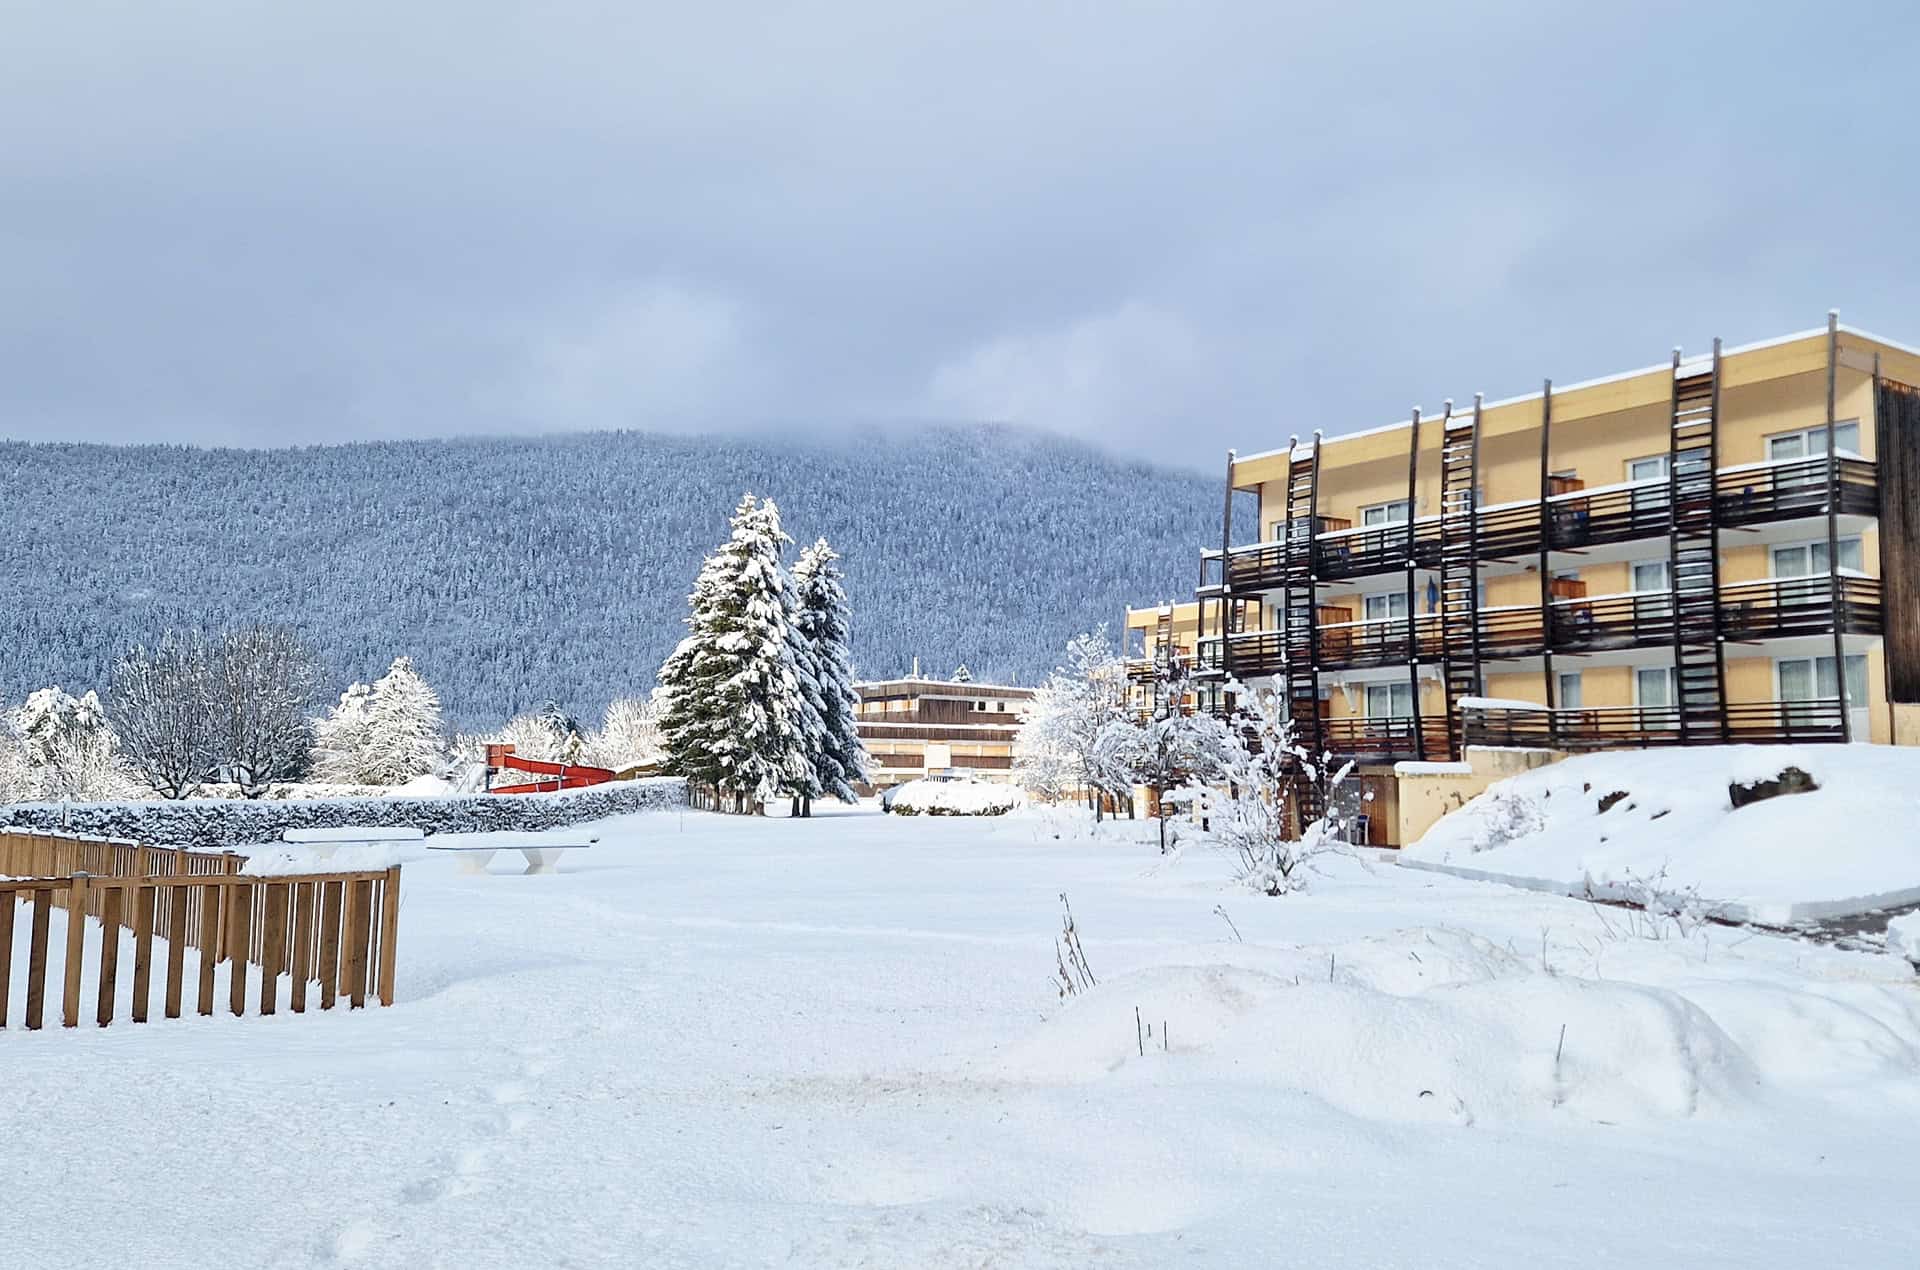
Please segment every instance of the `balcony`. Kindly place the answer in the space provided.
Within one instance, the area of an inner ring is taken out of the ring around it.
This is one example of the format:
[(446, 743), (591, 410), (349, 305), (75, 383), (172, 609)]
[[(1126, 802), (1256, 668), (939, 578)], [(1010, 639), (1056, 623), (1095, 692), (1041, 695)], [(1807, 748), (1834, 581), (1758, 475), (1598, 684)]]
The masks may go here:
[[(1574, 752), (1619, 748), (1639, 748), (1682, 744), (1681, 710), (1677, 707), (1641, 706), (1580, 709), (1520, 709), (1467, 707), (1462, 709), (1463, 739), (1466, 745), (1555, 749)], [(1735, 703), (1725, 706), (1726, 740), (1731, 743), (1760, 743), (1841, 742), (1845, 735), (1844, 709), (1839, 698), (1803, 701)], [(1707, 740), (1719, 741), (1717, 725)], [(1696, 734), (1688, 739), (1698, 744), (1703, 738)]]
[[(1556, 551), (1664, 537), (1669, 527), (1674, 482), (1664, 477), (1550, 494), (1544, 503), (1532, 500), (1486, 507), (1477, 513), (1474, 531), (1481, 560), (1535, 556), (1545, 546)], [(1828, 459), (1820, 457), (1721, 468), (1715, 475), (1713, 496), (1721, 525), (1748, 526), (1825, 515)], [(1438, 569), (1441, 520), (1430, 515), (1414, 522), (1350, 529), (1323, 516), (1313, 543), (1313, 572), (1319, 581), (1337, 581), (1405, 570), (1410, 560), (1419, 568)], [(1277, 541), (1236, 548), (1228, 554), (1226, 575), (1235, 593), (1277, 589), (1285, 583), (1285, 548)], [(1878, 515), (1877, 467), (1873, 462), (1837, 455), (1840, 514), (1870, 517)]]
[(1427, 758), (1444, 757), (1449, 749), (1445, 718), (1424, 718), (1417, 721), (1410, 717), (1346, 717), (1320, 720), (1322, 745), (1329, 753), (1359, 761), (1394, 761), (1415, 759), (1424, 754)]
[[(1543, 652), (1584, 653), (1667, 646), (1674, 640), (1674, 598), (1668, 591), (1560, 598), (1543, 609), (1538, 604), (1484, 608), (1476, 615), (1482, 661), (1537, 655)], [(1832, 577), (1823, 575), (1724, 584), (1719, 592), (1722, 633), (1731, 642), (1830, 634), (1836, 615)], [(1441, 660), (1443, 632), (1439, 615), (1427, 614), (1416, 617), (1322, 623), (1318, 628), (1317, 664), (1324, 670), (1352, 670), (1405, 664), (1415, 653), (1424, 662)], [(1842, 633), (1872, 635), (1882, 631), (1881, 581), (1871, 577), (1843, 575), (1839, 580), (1838, 623)], [(1235, 675), (1263, 676), (1281, 673), (1287, 661), (1289, 640), (1284, 632), (1269, 630), (1234, 634), (1229, 655)], [(1202, 639), (1196, 666), (1202, 673), (1222, 671), (1220, 639)], [(1305, 641), (1293, 640), (1294, 656), (1307, 656)], [(1318, 614), (1345, 614), (1347, 610), (1322, 608)]]

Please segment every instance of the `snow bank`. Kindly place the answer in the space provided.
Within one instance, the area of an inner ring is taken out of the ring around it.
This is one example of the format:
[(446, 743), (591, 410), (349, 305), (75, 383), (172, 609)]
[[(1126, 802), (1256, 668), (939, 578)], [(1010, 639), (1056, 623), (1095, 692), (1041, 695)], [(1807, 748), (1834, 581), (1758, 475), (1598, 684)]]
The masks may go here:
[[(1081, 1085), (1139, 1076), (1159, 1087), (1227, 1081), (1308, 1097), (1369, 1121), (1509, 1124), (1552, 1117), (1618, 1124), (1751, 1113), (1768, 1089), (1826, 1088), (1873, 1079), (1905, 1081), (1920, 1055), (1920, 1004), (1900, 988), (1862, 982), (1827, 983), (1661, 973), (1662, 983), (1574, 975), (1465, 931), (1422, 927), (1335, 946), (1281, 951), (1238, 945), (1226, 956), (1189, 949), (1197, 964), (1163, 964), (1116, 976), (1066, 1004), (1054, 1018), (975, 1068), (993, 1082)], [(1661, 948), (1647, 959), (1676, 958)]]
[[(1174, 1062), (1183, 1080), (1220, 1076), (1308, 1096), (1358, 1117), (1388, 1121), (1509, 1124), (1551, 1115), (1620, 1124), (1725, 1112), (1746, 1105), (1762, 1087), (1761, 1073), (1710, 1015), (1673, 990), (1554, 975), (1480, 939), (1449, 931), (1414, 931), (1331, 956), (1302, 957), (1298, 974), (1220, 964), (1159, 966), (1107, 981), (992, 1062), (993, 1075), (1005, 1080), (1078, 1083), (1096, 1082), (1141, 1061)], [(1156, 1033), (1144, 1047), (1134, 1008)], [(1162, 1069), (1155, 1080), (1177, 1079)]]
[[(1565, 894), (1639, 900), (1649, 894), (1710, 907), (1731, 918), (1781, 923), (1828, 918), (1920, 901), (1920, 852), (1908, 827), (1920, 822), (1920, 751), (1890, 746), (1700, 746), (1579, 756), (1503, 780), (1435, 825), (1421, 840), (1399, 853), (1400, 864)], [(1790, 765), (1813, 775), (1819, 789), (1732, 808), (1728, 785), (1771, 779)]]
[(676, 777), (606, 783), (582, 789), (537, 794), (327, 799), (274, 801), (200, 800), (66, 804), (19, 804), (0, 808), (0, 827), (48, 832), (64, 831), (131, 840), (157, 845), (221, 848), (275, 841), (289, 828), (406, 826), (437, 834), (500, 831), (531, 832), (619, 815), (685, 806), (685, 783)]
[(1887, 945), (1889, 951), (1904, 958), (1920, 970), (1920, 909), (1894, 919), (1887, 928)]
[(1006, 814), (1024, 801), (1023, 791), (1013, 785), (971, 780), (938, 781), (922, 779), (907, 782), (898, 787), (890, 805), (891, 813), (899, 815), (968, 816), (994, 816)]

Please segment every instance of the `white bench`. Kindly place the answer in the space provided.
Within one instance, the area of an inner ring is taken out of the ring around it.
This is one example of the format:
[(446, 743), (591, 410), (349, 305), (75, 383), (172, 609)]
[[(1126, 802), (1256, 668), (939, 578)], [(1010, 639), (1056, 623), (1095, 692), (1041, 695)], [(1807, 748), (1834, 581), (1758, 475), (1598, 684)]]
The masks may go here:
[(425, 837), (424, 830), (412, 827), (377, 827), (291, 828), (283, 831), (281, 838), (283, 844), (303, 848), (317, 861), (328, 861), (340, 846), (368, 846), (420, 841)]
[(598, 837), (591, 837), (579, 842), (559, 842), (530, 839), (524, 842), (502, 842), (467, 844), (427, 844), (426, 850), (453, 853), (458, 857), (462, 873), (476, 875), (487, 873), (490, 861), (497, 852), (503, 850), (518, 850), (527, 862), (522, 875), (555, 874), (559, 859), (565, 852), (586, 849), (597, 843)]

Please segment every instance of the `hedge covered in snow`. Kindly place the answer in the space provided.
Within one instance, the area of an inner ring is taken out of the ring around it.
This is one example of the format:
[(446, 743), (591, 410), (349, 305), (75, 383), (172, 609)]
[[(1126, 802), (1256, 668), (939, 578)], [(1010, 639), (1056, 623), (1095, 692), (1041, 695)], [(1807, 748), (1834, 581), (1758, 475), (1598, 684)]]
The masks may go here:
[(47, 803), (0, 806), (0, 829), (74, 833), (160, 845), (221, 848), (275, 841), (289, 828), (415, 826), (429, 834), (498, 831), (536, 831), (623, 814), (685, 806), (685, 782), (673, 777), (611, 783), (563, 792), (517, 795), (302, 799), (279, 801), (220, 799), (59, 804)]
[(918, 779), (901, 784), (892, 798), (888, 808), (894, 815), (967, 816), (994, 816), (1008, 813), (1023, 800), (1023, 792), (1011, 785), (972, 780), (937, 781)]

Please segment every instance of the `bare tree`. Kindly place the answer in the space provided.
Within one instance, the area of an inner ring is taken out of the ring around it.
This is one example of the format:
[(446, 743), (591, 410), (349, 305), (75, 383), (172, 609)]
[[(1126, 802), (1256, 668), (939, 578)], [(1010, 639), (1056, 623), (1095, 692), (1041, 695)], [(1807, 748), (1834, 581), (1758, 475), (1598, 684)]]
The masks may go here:
[(213, 688), (220, 733), (220, 760), (245, 798), (260, 798), (274, 782), (298, 779), (309, 769), (314, 737), (310, 711), (319, 688), (319, 661), (290, 629), (256, 626), (224, 635), (214, 665)]
[(221, 745), (220, 723), (215, 702), (213, 659), (201, 635), (168, 633), (152, 650), (137, 645), (117, 660), (110, 673), (108, 713), (126, 761), (155, 792), (168, 799), (187, 798), (216, 773)]

